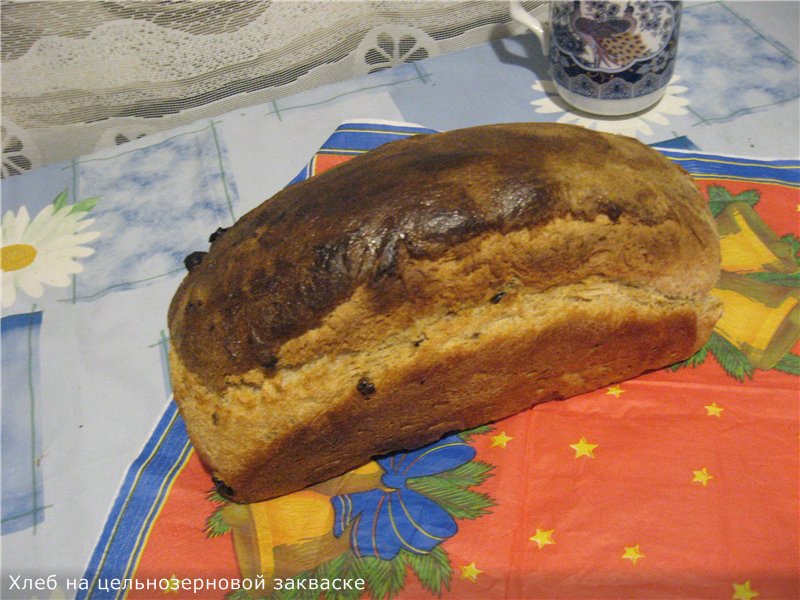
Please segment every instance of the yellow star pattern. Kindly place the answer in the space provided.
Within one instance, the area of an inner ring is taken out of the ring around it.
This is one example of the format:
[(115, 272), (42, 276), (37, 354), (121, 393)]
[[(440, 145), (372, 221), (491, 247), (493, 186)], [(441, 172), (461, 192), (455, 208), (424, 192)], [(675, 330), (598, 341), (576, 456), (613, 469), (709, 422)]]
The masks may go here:
[(707, 482), (715, 477), (708, 472), (706, 467), (704, 467), (700, 470), (693, 470), (694, 477), (691, 482), (697, 482), (701, 484), (705, 487), (709, 483)]
[(513, 437), (507, 435), (505, 431), (500, 432), (502, 433), (491, 437), (492, 441), (491, 447), (499, 447), (506, 448), (508, 442), (514, 439)]
[(616, 396), (614, 397), (619, 398), (620, 395), (626, 391), (619, 386), (612, 386), (608, 388), (606, 394)]
[(585, 437), (581, 437), (577, 443), (569, 445), (575, 450), (575, 458), (578, 458), (584, 456), (591, 458), (594, 458), (594, 449), (598, 447), (598, 444), (593, 444), (588, 442)]
[(641, 552), (639, 544), (629, 547), (625, 547), (625, 551), (621, 558), (630, 560), (635, 565), (639, 559), (646, 556)]
[(759, 595), (759, 593), (751, 589), (749, 579), (742, 584), (738, 584), (734, 583), (733, 586), (735, 590), (731, 600), (751, 600)]
[(467, 579), (474, 583), (476, 582), (477, 578), (483, 571), (477, 568), (474, 561), (469, 564), (461, 566), (461, 579)]
[(716, 404), (716, 402), (712, 402), (711, 404), (703, 407), (707, 410), (707, 416), (712, 416), (721, 417), (721, 414), (724, 409)]
[(536, 533), (528, 539), (537, 543), (540, 550), (545, 546), (551, 544), (556, 544), (552, 537), (554, 530), (543, 530), (537, 528)]

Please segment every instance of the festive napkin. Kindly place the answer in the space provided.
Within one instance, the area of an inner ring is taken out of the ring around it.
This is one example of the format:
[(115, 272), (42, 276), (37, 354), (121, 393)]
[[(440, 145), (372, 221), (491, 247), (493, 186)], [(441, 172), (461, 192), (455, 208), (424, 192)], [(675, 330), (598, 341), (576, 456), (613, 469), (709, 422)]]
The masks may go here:
[[(336, 479), (284, 497), (249, 505), (233, 505), (214, 493), (209, 476), (192, 449), (174, 405), (170, 405), (126, 477), (84, 577), (80, 598), (208, 597), (240, 600), (265, 596), (315, 598), (636, 598), (791, 598), (800, 595), (798, 568), (798, 339), (800, 332), (797, 211), (800, 207), (800, 162), (764, 161), (663, 149), (664, 154), (694, 175), (716, 216), (721, 236), (724, 273), (714, 293), (725, 303), (725, 313), (707, 345), (686, 362), (564, 401), (545, 404), (505, 420), (449, 437), (421, 450), (379, 459)], [(302, 180), (388, 141), (430, 131), (416, 126), (346, 122), (334, 133), (294, 181)]]

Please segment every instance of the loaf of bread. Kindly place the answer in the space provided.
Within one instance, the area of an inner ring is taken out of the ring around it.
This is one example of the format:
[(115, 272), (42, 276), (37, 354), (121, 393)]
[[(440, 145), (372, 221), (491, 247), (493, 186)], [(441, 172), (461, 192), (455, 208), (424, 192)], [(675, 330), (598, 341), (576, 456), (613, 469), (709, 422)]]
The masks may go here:
[(687, 358), (706, 341), (721, 310), (709, 293), (719, 274), (718, 241), (713, 218), (689, 174), (653, 150), (632, 139), (556, 124), (501, 124), (412, 137), (383, 146), (278, 193), (215, 238), (207, 254), (198, 255), (170, 306), (171, 371), (175, 398), (197, 452), (209, 468), (221, 493), (238, 502), (258, 501), (297, 490), (366, 463), (372, 456), (420, 447), (451, 433), (503, 418), (540, 403), (596, 389)]

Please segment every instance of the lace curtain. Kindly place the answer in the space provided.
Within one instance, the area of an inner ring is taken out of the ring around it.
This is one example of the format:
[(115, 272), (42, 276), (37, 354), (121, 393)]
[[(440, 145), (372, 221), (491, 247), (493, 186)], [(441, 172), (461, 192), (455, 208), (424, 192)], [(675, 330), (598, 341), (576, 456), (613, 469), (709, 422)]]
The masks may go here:
[[(158, 131), (239, 108), (273, 100), (302, 90), (441, 54), (524, 31), (510, 19), (506, 0), (174, 0), (152, 1), (114, 0), (2, 1), (2, 110), (3, 178)], [(544, 1), (528, 1), (523, 6), (542, 15)]]

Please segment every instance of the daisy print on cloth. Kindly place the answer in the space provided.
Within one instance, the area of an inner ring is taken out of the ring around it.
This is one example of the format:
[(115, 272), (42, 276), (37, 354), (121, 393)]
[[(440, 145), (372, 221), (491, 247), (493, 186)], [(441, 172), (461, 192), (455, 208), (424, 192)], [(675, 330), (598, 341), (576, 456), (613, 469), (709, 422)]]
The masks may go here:
[(2, 300), (4, 309), (13, 306), (20, 293), (32, 298), (41, 298), (44, 292), (44, 286), (67, 287), (72, 283), (72, 276), (82, 271), (83, 267), (78, 260), (94, 254), (94, 249), (88, 244), (101, 236), (100, 232), (87, 230), (95, 220), (85, 217), (100, 198), (94, 197), (72, 204), (67, 203), (68, 193), (64, 191), (57, 195), (54, 202), (44, 207), (32, 220), (25, 205), (21, 206), (15, 214), (13, 210), (6, 211), (2, 219), (2, 238), (0, 242), (0, 267), (2, 271)]

